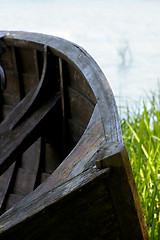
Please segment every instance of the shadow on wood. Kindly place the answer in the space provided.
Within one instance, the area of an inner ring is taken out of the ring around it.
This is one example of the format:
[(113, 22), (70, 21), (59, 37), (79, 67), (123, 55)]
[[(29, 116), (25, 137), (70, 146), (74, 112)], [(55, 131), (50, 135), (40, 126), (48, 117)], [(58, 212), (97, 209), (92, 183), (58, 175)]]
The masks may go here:
[(0, 239), (54, 239), (60, 240), (85, 239), (92, 240), (113, 239), (134, 240), (149, 239), (142, 209), (127, 153), (122, 141), (120, 124), (113, 93), (104, 75), (96, 63), (86, 51), (77, 45), (60, 38), (35, 33), (17, 32), (0, 32), (1, 40), (1, 67), (5, 74), (6, 89), (1, 89), (0, 96), (0, 115), (1, 119), (0, 132), (0, 205), (1, 209), (0, 224)]

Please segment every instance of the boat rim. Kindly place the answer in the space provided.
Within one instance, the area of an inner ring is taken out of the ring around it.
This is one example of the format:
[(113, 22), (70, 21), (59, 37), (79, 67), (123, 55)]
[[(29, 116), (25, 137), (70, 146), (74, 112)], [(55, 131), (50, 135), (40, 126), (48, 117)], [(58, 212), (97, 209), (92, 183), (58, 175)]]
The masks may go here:
[(80, 46), (72, 42), (56, 36), (48, 35), (41, 33), (30, 32), (18, 31), (0, 31), (0, 36), (2, 36), (5, 41), (9, 42), (9, 40), (12, 40), (12, 43), (20, 42), (22, 46), (29, 42), (30, 47), (34, 47), (34, 45), (40, 49), (43, 49), (44, 45), (50, 48), (51, 52), (52, 52), (74, 66), (77, 70), (81, 72), (81, 73), (88, 82), (96, 98), (98, 105), (102, 121), (104, 132), (105, 137), (108, 142), (122, 142), (122, 137), (120, 124), (118, 112), (114, 96), (111, 88), (105, 76), (100, 68), (93, 58)]

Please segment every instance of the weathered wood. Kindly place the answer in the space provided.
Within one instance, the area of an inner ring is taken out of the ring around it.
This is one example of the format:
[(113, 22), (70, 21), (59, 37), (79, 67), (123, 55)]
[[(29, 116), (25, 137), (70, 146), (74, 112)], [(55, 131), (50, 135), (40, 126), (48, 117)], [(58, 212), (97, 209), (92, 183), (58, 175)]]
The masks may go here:
[(64, 153), (65, 156), (66, 143), (67, 139), (66, 124), (66, 112), (65, 93), (66, 95), (65, 90), (64, 78), (63, 73), (63, 65), (62, 60), (63, 59), (59, 58), (59, 67), (60, 81), (60, 85), (61, 97), (62, 113), (62, 130), (63, 134), (62, 132), (63, 137), (62, 135), (63, 141), (62, 146), (62, 150)]
[[(72, 119), (78, 123), (80, 123), (82, 127), (86, 126), (88, 123), (90, 119), (89, 116), (91, 116), (94, 108), (94, 104), (89, 101), (86, 96), (83, 96), (80, 92), (73, 90), (75, 89), (68, 88), (68, 95), (70, 103), (70, 115), (71, 119)], [(80, 109), (82, 110), (79, 110)], [(89, 114), (86, 114), (87, 113)]]
[(11, 182), (15, 168), (16, 163), (14, 162), (0, 177), (0, 213), (1, 211), (1, 210), (3, 207), (4, 206), (7, 195)]
[(16, 178), (13, 191), (15, 193), (13, 194), (19, 195), (24, 197), (25, 196), (31, 192), (34, 188), (36, 177), (36, 173), (33, 172), (25, 169), (23, 168), (18, 168), (17, 175), (16, 173)]
[[(38, 34), (11, 32), (3, 40), (6, 47), (6, 55), (2, 56), (2, 67), (11, 73), (7, 75), (7, 81), (18, 82), (20, 90), (20, 98), (25, 97), (12, 111), (0, 127), (2, 133), (7, 132), (1, 138), (0, 150), (2, 167), (0, 171), (3, 172), (13, 161), (17, 160), (16, 168), (17, 174), (10, 190), (6, 206), (7, 211), (0, 218), (0, 239), (7, 239), (79, 239), (98, 240), (102, 239), (149, 240), (145, 222), (127, 153), (123, 145), (119, 119), (113, 93), (105, 77), (93, 59), (81, 47), (59, 38)], [(5, 92), (1, 92), (2, 110), (8, 104), (5, 100)], [(40, 137), (40, 144), (36, 144), (35, 140)], [(36, 81), (42, 76), (39, 85)], [(55, 96), (58, 91), (61, 96)], [(44, 45), (48, 50), (44, 51)], [(0, 32), (0, 36), (5, 33)], [(33, 142), (35, 143), (28, 149)], [(24, 97), (27, 92), (28, 96)]]
[(60, 78), (60, 88), (61, 92), (62, 104), (62, 114), (64, 123), (63, 123), (65, 126), (65, 95), (64, 84), (63, 73), (62, 60), (63, 59), (59, 58), (59, 64)]
[(5, 74), (3, 69), (0, 64), (0, 86), (1, 90), (4, 90), (6, 86)]
[(57, 152), (55, 148), (52, 144), (46, 143), (45, 146), (45, 154), (44, 171), (45, 173), (50, 175), (51, 174), (52, 174), (55, 169), (59, 166), (61, 162), (61, 158)]
[(31, 171), (36, 174), (37, 174), (38, 167), (39, 167), (41, 152), (40, 153), (41, 145), (41, 138), (40, 138), (34, 143), (23, 153), (21, 163), (21, 167), (27, 170)]
[(84, 126), (83, 126), (76, 122), (71, 119), (69, 119), (68, 122), (69, 131), (68, 138), (71, 138), (72, 140), (72, 147), (73, 145), (72, 150), (73, 148), (79, 140), (83, 134), (85, 130)]
[(92, 156), (94, 155), (99, 148), (99, 147), (104, 140), (103, 129), (101, 119), (100, 119), (98, 106), (96, 106), (95, 109), (94, 113), (86, 130), (82, 137), (78, 143), (72, 151), (60, 165), (52, 174), (48, 179), (34, 190), (31, 194), (26, 197), (26, 201), (30, 202), (36, 199), (41, 196), (45, 193), (53, 188), (53, 186), (56, 187), (60, 185), (84, 171), (88, 169), (88, 167), (93, 166), (95, 166), (95, 162), (91, 161)]
[[(91, 57), (84, 49), (77, 45), (69, 42), (63, 39), (51, 36), (48, 36), (36, 33), (32, 34), (33, 33), (19, 32), (10, 32), (8, 36), (4, 38), (4, 43), (10, 46), (22, 47), (26, 47), (39, 50), (43, 52), (43, 46), (47, 45), (52, 53), (63, 59), (81, 73), (81, 74), (87, 81), (92, 89), (97, 101), (99, 105), (100, 112), (105, 130), (105, 131), (108, 136), (107, 141), (122, 141), (121, 131), (119, 119), (116, 105), (114, 97), (111, 89), (104, 75), (101, 70), (96, 63)], [(3, 30), (2, 34), (6, 33)]]
[[(149, 239), (146, 225), (142, 209), (140, 200), (132, 171), (127, 152), (125, 146), (121, 143), (115, 143), (102, 145), (95, 156), (96, 160), (96, 164), (99, 169), (104, 169), (108, 167), (112, 167), (112, 177), (109, 181), (109, 187), (114, 204), (115, 208), (116, 208), (122, 232), (123, 239), (127, 240), (131, 238), (131, 231), (132, 233), (132, 239)], [(133, 230), (134, 227), (134, 232)]]
[[(3, 56), (3, 69), (5, 69), (6, 85), (6, 87), (3, 92), (3, 98), (4, 104), (15, 106), (20, 100), (19, 77), (18, 72), (16, 58), (15, 53), (15, 49), (12, 45), (11, 47), (7, 48), (4, 53)], [(7, 79), (10, 79), (8, 82)]]
[(5, 211), (9, 210), (11, 207), (15, 205), (19, 202), (24, 198), (24, 196), (11, 193), (11, 195), (10, 193), (5, 206)]
[(17, 106), (17, 107), (13, 109), (11, 113), (7, 116), (1, 124), (0, 127), (0, 133), (1, 135), (6, 132), (12, 129), (21, 119), (26, 113), (36, 100), (37, 99), (44, 84), (44, 79), (46, 71), (47, 63), (47, 48), (45, 48), (44, 62), (42, 74), (40, 81), (40, 82), (37, 87), (32, 89), (26, 96)]
[(64, 70), (64, 74), (68, 82), (69, 87), (80, 93), (84, 95), (82, 96), (87, 96), (89, 101), (94, 105), (96, 104), (97, 100), (94, 95), (93, 91), (90, 90), (90, 86), (88, 82), (81, 72), (72, 65), (67, 63), (65, 63)]
[[(73, 189), (71, 188), (76, 186), (72, 182), (72, 187), (66, 186), (68, 187), (63, 186), (76, 180), (77, 186), (81, 187), (76, 176), (80, 177), (81, 181), (85, 184), (85, 181), (82, 176), (87, 175), (88, 168), (92, 173), (96, 170), (95, 163), (97, 162), (97, 167), (106, 169), (106, 164), (115, 168), (107, 178), (104, 185), (111, 194), (109, 198), (111, 202), (105, 202), (106, 210), (104, 206), (102, 207), (105, 212), (104, 219), (105, 217), (105, 226), (108, 225), (109, 229), (105, 227), (101, 236), (102, 239), (108, 236), (108, 239), (115, 239), (115, 237), (119, 237), (119, 239), (147, 239), (147, 232), (144, 236), (140, 227), (140, 220), (134, 205), (135, 203), (131, 196), (130, 182), (129, 184), (122, 166), (122, 160), (119, 155), (122, 151), (123, 145), (119, 143), (111, 144), (106, 144), (106, 142), (102, 136), (103, 129), (101, 124), (97, 129), (98, 117), (98, 108), (96, 107), (93, 117), (81, 140), (72, 152), (56, 171), (48, 178), (44, 184), (40, 186), (18, 206), (17, 204), (18, 209), (14, 208), (9, 212), (10, 218), (13, 214), (15, 219), (17, 219), (16, 215), (18, 214), (20, 223), (16, 222), (17, 226), (15, 225), (13, 232), (16, 232), (19, 224), (23, 224), (23, 221), (20, 216), (23, 205), (25, 211), (25, 217), (29, 218), (32, 224), (32, 215), (35, 215), (36, 211), (35, 206), (37, 200), (42, 199), (42, 201), (46, 202), (45, 196), (51, 196), (51, 192), (56, 192), (56, 200), (58, 196), (60, 187), (63, 189), (59, 194), (67, 193), (70, 195)], [(68, 234), (64, 231), (62, 234), (56, 227), (53, 234), (47, 233), (58, 239), (62, 239)], [(41, 204), (43, 211), (39, 208), (38, 219), (39, 219), (38, 224), (41, 224), (42, 218), (44, 222), (44, 214), (41, 218), (41, 211), (47, 214), (43, 204)], [(87, 222), (91, 219), (85, 218), (85, 221), (83, 218), (83, 226), (90, 232), (91, 225), (87, 226)], [(68, 239), (72, 239), (77, 237), (77, 233), (76, 230), (71, 232)], [(98, 202), (101, 204), (103, 193), (106, 200), (107, 193), (103, 190)], [(37, 232), (37, 231), (32, 231), (32, 239), (40, 237)], [(81, 197), (84, 198), (81, 206), (84, 210), (83, 201), (86, 201), (86, 207), (89, 203), (85, 195)], [(116, 214), (114, 218), (114, 226), (111, 219), (105, 216), (109, 214), (112, 215)], [(69, 212), (66, 218), (69, 217), (69, 222), (72, 226), (72, 220), (74, 221), (74, 226), (76, 226), (75, 219), (70, 219), (70, 215)], [(93, 239), (97, 237), (95, 232), (86, 236), (89, 240), (91, 235)], [(56, 224), (57, 218), (56, 212), (54, 216), (54, 221), (51, 220), (52, 224)], [(30, 215), (29, 214), (28, 204), (31, 203), (32, 209)], [(102, 214), (98, 204), (95, 207), (99, 213), (96, 214)], [(90, 215), (88, 208), (85, 208), (86, 216)], [(113, 213), (111, 213), (109, 207), (112, 202)], [(94, 195), (98, 191), (96, 186)], [(73, 199), (71, 197), (72, 204), (74, 207)], [(77, 218), (80, 217), (79, 209)], [(51, 205), (48, 205), (47, 209), (51, 207)], [(116, 174), (120, 171), (120, 175)], [(46, 203), (50, 203), (48, 199)], [(33, 220), (35, 224), (37, 220)], [(68, 224), (64, 224), (65, 228)], [(117, 226), (119, 230), (117, 234)], [(95, 145), (95, 142), (100, 143)], [(3, 219), (6, 219), (5, 214)], [(106, 162), (108, 158), (109, 163)], [(46, 235), (45, 226), (44, 231)], [(54, 191), (52, 190), (54, 185)], [(22, 213), (22, 219), (24, 216)], [(93, 220), (97, 223), (97, 220)], [(137, 226), (134, 226), (136, 222)], [(78, 219), (78, 224), (80, 224)], [(131, 232), (133, 232), (131, 237)], [(92, 199), (94, 201), (93, 196)]]
[(38, 62), (37, 55), (37, 51), (33, 49), (34, 50), (25, 49), (27, 48), (15, 48), (15, 62), (17, 66), (17, 70), (19, 81), (20, 95), (21, 99), (33, 88), (37, 85), (38, 85), (40, 79), (39, 72)]
[(17, 155), (19, 155), (25, 151), (40, 135), (40, 131), (41, 133), (43, 131), (42, 127), (45, 121), (49, 114), (55, 107), (55, 106), (60, 98), (60, 97), (57, 93), (57, 96), (50, 99), (41, 106), (33, 114), (5, 136), (2, 135), (0, 139), (0, 173), (2, 174), (16, 159)]
[[(13, 215), (9, 209), (8, 215), (3, 215), (1, 219), (1, 239), (23, 239), (35, 239), (74, 239), (98, 239), (100, 233), (102, 239), (115, 239), (121, 235), (119, 225), (116, 219), (116, 214), (113, 205), (111, 201), (109, 192), (107, 190), (106, 181), (109, 174), (109, 169), (98, 171), (90, 168), (88, 171), (84, 172), (57, 188), (54, 188), (38, 200), (33, 201), (31, 205), (26, 205), (24, 201), (18, 204), (13, 213)], [(10, 234), (4, 231), (9, 227), (10, 229)], [(29, 215), (25, 221), (25, 215)], [(33, 212), (38, 212), (34, 216)], [(21, 223), (17, 226), (17, 221)], [(96, 184), (97, 188), (94, 188)]]
[[(0, 177), (0, 210), (1, 212), (8, 209), (22, 199), (29, 193), (34, 189), (37, 178), (37, 176), (40, 160), (40, 148), (41, 142), (39, 138), (27, 151), (26, 150), (22, 156), (22, 160), (19, 155), (19, 158), (18, 163), (21, 160), (21, 164), (21, 168), (17, 168), (16, 163), (15, 161)], [(28, 179), (25, 178), (27, 171), (28, 173)]]
[(33, 89), (32, 89), (20, 103), (14, 108), (12, 108), (12, 109), (8, 115), (5, 118), (2, 122), (0, 126), (0, 135), (2, 135), (10, 131), (23, 116), (26, 112), (26, 111), (31, 104), (29, 103), (32, 102), (32, 99), (36, 90), (35, 88)]

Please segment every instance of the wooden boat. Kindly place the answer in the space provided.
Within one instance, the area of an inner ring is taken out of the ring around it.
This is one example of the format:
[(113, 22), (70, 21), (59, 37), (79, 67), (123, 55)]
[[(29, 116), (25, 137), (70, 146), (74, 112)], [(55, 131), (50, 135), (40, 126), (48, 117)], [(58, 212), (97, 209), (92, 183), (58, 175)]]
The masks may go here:
[(33, 239), (49, 239), (60, 240), (85, 239), (89, 240), (116, 239), (134, 240), (143, 239), (149, 239), (143, 213), (126, 150), (122, 142), (121, 130), (116, 105), (112, 91), (104, 75), (96, 63), (87, 52), (77, 45), (60, 38), (35, 33), (17, 32), (8, 32), (0, 31), (0, 78), (1, 82), (0, 99), (0, 115), (1, 119), (0, 130), (0, 205), (1, 209), (0, 224), (0, 239)]

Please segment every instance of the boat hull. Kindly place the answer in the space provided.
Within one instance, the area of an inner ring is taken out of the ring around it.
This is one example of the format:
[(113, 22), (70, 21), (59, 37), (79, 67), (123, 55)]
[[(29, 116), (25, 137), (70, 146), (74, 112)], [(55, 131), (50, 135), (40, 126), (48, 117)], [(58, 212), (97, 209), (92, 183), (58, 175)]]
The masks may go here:
[(16, 32), (1, 32), (1, 49), (3, 49), (1, 56), (1, 66), (5, 73), (5, 82), (6, 88), (1, 90), (1, 105), (0, 148), (1, 196), (0, 239), (90, 239), (94, 240), (103, 239), (149, 239), (142, 209), (127, 153), (122, 141), (121, 129), (115, 101), (112, 91), (103, 73), (96, 63), (86, 51), (77, 45), (60, 38), (36, 33)]

